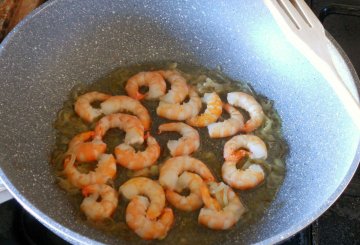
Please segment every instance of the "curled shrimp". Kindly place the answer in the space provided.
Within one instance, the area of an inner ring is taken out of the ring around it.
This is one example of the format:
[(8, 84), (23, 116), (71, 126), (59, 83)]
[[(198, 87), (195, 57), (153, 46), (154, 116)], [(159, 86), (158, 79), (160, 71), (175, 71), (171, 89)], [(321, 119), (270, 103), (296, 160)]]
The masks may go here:
[[(225, 230), (230, 228), (237, 223), (240, 218), (245, 211), (245, 208), (238, 197), (231, 188), (223, 183), (214, 183), (209, 183), (209, 187), (204, 184), (201, 188), (201, 194), (205, 207), (201, 209), (198, 218), (198, 222), (203, 225), (211, 229), (220, 230)], [(215, 198), (211, 197), (215, 195)]]
[(228, 103), (234, 106), (237, 106), (245, 110), (249, 113), (250, 118), (245, 124), (242, 130), (245, 132), (250, 132), (261, 126), (262, 123), (264, 119), (264, 114), (261, 105), (256, 101), (254, 97), (248, 94), (241, 92), (230, 92), (232, 93), (228, 93), (227, 98)]
[[(118, 194), (116, 190), (109, 186), (104, 184), (94, 184), (84, 187), (82, 190), (82, 192), (85, 197), (80, 206), (81, 211), (85, 214), (88, 219), (95, 221), (100, 221), (111, 217), (115, 210), (118, 204)], [(102, 199), (99, 202), (98, 199), (100, 198)]]
[(139, 101), (132, 98), (128, 96), (124, 96), (120, 95), (118, 96), (113, 96), (106, 100), (100, 104), (101, 109), (104, 114), (107, 115), (120, 112), (129, 112), (138, 117), (139, 119), (143, 125), (145, 130), (149, 130), (151, 122), (150, 116), (148, 111)]
[(103, 154), (99, 156), (99, 157), (97, 166), (95, 170), (88, 173), (82, 173), (76, 168), (75, 163), (75, 156), (73, 155), (70, 157), (65, 158), (64, 163), (64, 172), (68, 179), (70, 183), (76, 187), (81, 188), (93, 184), (104, 184), (109, 180), (115, 177), (116, 171), (116, 162), (114, 157), (110, 154)]
[(136, 177), (129, 180), (120, 186), (119, 191), (125, 198), (130, 200), (140, 195), (145, 196), (150, 199), (150, 204), (147, 210), (146, 214), (147, 218), (152, 219), (156, 219), (162, 212), (165, 206), (165, 194), (163, 189), (161, 185), (155, 181), (145, 177)]
[(136, 152), (132, 146), (128, 144), (121, 144), (115, 148), (115, 155), (118, 163), (122, 166), (129, 169), (134, 170), (139, 170), (148, 167), (152, 165), (156, 162), (160, 155), (160, 147), (156, 139), (148, 134), (146, 137), (147, 148), (141, 152)]
[(147, 212), (151, 205), (146, 197), (140, 196), (135, 196), (129, 203), (126, 209), (126, 221), (128, 225), (136, 234), (142, 238), (147, 240), (156, 239), (161, 239), (165, 238), (172, 225), (174, 221), (174, 216), (173, 211), (169, 208), (164, 208), (161, 213), (156, 220), (152, 220), (147, 217)]
[(88, 131), (79, 134), (73, 137), (73, 139), (69, 142), (68, 146), (68, 150), (66, 154), (64, 155), (69, 155), (73, 154), (76, 156), (76, 160), (83, 162), (88, 162), (97, 160), (100, 155), (104, 153), (106, 149), (106, 145), (104, 142), (96, 140), (92, 140), (91, 142), (85, 142), (87, 141), (94, 138), (96, 132), (92, 131)]
[(79, 96), (76, 102), (75, 103), (75, 111), (80, 117), (81, 118), (87, 122), (91, 122), (102, 114), (102, 110), (101, 109), (97, 109), (92, 107), (91, 103), (97, 101), (104, 101), (111, 97), (111, 95), (106, 94), (98, 92), (90, 92), (83, 95)]
[[(140, 72), (128, 79), (127, 83), (126, 84), (125, 89), (129, 96), (137, 100), (145, 99), (150, 100), (157, 99), (164, 95), (166, 91), (166, 84), (164, 79), (160, 73), (156, 71), (148, 71), (146, 72)], [(141, 94), (138, 89), (142, 86), (147, 86), (149, 87), (149, 91), (145, 94)]]
[(163, 124), (159, 126), (159, 133), (170, 131), (176, 131), (183, 135), (182, 136), (179, 140), (169, 140), (167, 144), (168, 149), (170, 150), (170, 154), (173, 156), (186, 155), (188, 155), (194, 152), (199, 148), (200, 144), (200, 140), (199, 133), (193, 128), (184, 123), (179, 122), (177, 123), (171, 123)]
[(201, 108), (201, 100), (197, 93), (194, 89), (190, 89), (189, 91), (189, 95), (190, 99), (188, 102), (180, 104), (181, 103), (170, 103), (162, 101), (160, 101), (159, 105), (156, 110), (157, 115), (161, 117), (167, 118), (167, 119), (180, 121), (185, 120), (198, 114)]
[[(241, 159), (244, 155), (248, 154), (250, 158), (255, 159), (266, 159), (267, 157), (267, 149), (265, 144), (262, 139), (257, 136), (253, 135), (239, 135), (232, 137), (230, 140), (225, 143), (224, 148), (224, 156), (225, 160), (230, 160), (237, 161)], [(248, 151), (244, 150), (240, 150), (238, 149), (244, 148), (250, 150)]]
[(169, 103), (179, 103), (183, 101), (186, 97), (188, 95), (189, 91), (186, 81), (186, 80), (179, 72), (172, 70), (167, 70), (165, 71), (159, 71), (160, 74), (171, 84), (171, 88), (165, 95), (160, 98), (162, 102), (163, 101)]
[[(166, 199), (175, 207), (181, 210), (188, 211), (193, 211), (201, 207), (203, 203), (201, 196), (201, 191), (200, 189), (204, 182), (200, 176), (196, 174), (184, 171), (180, 176), (176, 185), (175, 190), (171, 190), (167, 189), (165, 193), (166, 193)], [(186, 196), (179, 194), (185, 189), (190, 189), (190, 194)]]
[(207, 126), (212, 123), (216, 122), (219, 117), (221, 116), (222, 112), (222, 102), (220, 98), (217, 94), (218, 93), (212, 92), (214, 93), (205, 93), (203, 97), (203, 101), (207, 104), (207, 107), (204, 113), (200, 115), (187, 119), (186, 122), (187, 123), (192, 126), (197, 127), (203, 127)]
[(193, 172), (199, 175), (206, 181), (214, 181), (214, 177), (208, 168), (204, 163), (199, 160), (189, 156), (177, 156), (179, 157), (174, 157), (167, 160), (161, 168), (160, 170), (159, 183), (165, 188), (170, 190), (174, 190), (178, 181), (179, 176), (185, 171)]
[(117, 114), (112, 114), (105, 116), (98, 121), (95, 128), (95, 139), (102, 140), (103, 137), (110, 128), (118, 128), (124, 130), (126, 133), (124, 142), (127, 144), (138, 144), (136, 143), (142, 144), (144, 140), (144, 128), (140, 120), (136, 117), (128, 114), (116, 113)]
[(231, 136), (239, 132), (244, 126), (244, 119), (242, 114), (235, 108), (229, 104), (225, 103), (223, 107), (225, 111), (229, 113), (230, 114), (230, 118), (222, 122), (213, 123), (209, 125), (208, 126), (208, 131), (211, 138), (219, 138)]
[[(266, 159), (267, 155), (267, 151), (265, 143), (258, 137), (253, 135), (240, 135), (234, 137), (225, 144), (224, 149), (224, 154), (225, 162), (222, 167), (222, 176), (224, 181), (232, 187), (234, 188), (243, 190), (252, 188), (256, 186), (262, 182), (265, 178), (265, 174), (262, 168), (257, 164), (251, 164), (246, 170), (239, 169), (238, 170), (236, 166), (239, 160), (241, 160), (244, 156), (248, 155), (252, 159)], [(249, 150), (242, 150), (235, 152), (240, 148), (245, 148)]]

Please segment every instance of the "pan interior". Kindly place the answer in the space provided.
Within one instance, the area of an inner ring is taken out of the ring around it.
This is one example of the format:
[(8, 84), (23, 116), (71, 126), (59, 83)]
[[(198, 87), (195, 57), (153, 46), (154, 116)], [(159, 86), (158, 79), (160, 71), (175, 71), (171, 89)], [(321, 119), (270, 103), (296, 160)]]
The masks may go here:
[[(18, 199), (38, 218), (56, 232), (70, 241), (87, 243), (93, 240), (114, 245), (118, 240), (86, 225), (80, 220), (74, 220), (75, 212), (65, 197), (65, 193), (57, 187), (49, 165), (50, 150), (55, 138), (52, 122), (71, 88), (79, 82), (92, 82), (104, 76), (118, 67), (134, 64), (167, 60), (195, 64), (211, 69), (221, 66), (225, 74), (234, 79), (248, 82), (258, 92), (275, 101), (275, 107), (283, 120), (283, 132), (289, 145), (290, 152), (287, 161), (287, 174), (277, 197), (264, 217), (255, 224), (244, 227), (241, 233), (224, 238), (226, 244), (260, 242), (265, 240), (274, 242), (286, 237), (299, 230), (323, 212), (341, 192), (355, 170), (359, 159), (359, 145), (360, 134), (327, 83), (295, 49), (287, 42), (261, 0), (211, 2), (198, 0), (189, 2), (179, 1), (94, 1), (54, 0), (45, 5), (20, 26), (5, 40), (0, 49), (0, 72), (1, 76), (0, 91), (1, 118), (0, 135), (1, 178)], [(348, 80), (353, 84), (353, 78), (348, 75)]]

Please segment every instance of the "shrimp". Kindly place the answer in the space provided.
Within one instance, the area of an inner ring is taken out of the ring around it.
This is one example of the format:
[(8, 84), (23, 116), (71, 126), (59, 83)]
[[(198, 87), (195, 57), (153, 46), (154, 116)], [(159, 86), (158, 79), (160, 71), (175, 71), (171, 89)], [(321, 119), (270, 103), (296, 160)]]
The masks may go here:
[(208, 168), (204, 163), (197, 159), (193, 158), (189, 156), (177, 156), (179, 157), (174, 157), (167, 160), (161, 168), (160, 171), (159, 182), (163, 187), (167, 189), (174, 190), (178, 181), (179, 175), (185, 171), (193, 172), (199, 175), (206, 181), (214, 181), (214, 177)]
[(239, 132), (244, 126), (244, 119), (242, 114), (236, 109), (230, 105), (228, 104), (224, 104), (223, 108), (229, 113), (231, 117), (228, 119), (222, 122), (213, 123), (209, 125), (208, 126), (208, 131), (211, 138), (218, 138), (231, 136)]
[[(160, 73), (155, 71), (149, 71), (147, 72), (140, 72), (128, 79), (127, 83), (126, 84), (125, 89), (129, 96), (137, 100), (140, 100), (145, 98), (147, 100), (152, 100), (157, 99), (164, 95), (166, 91), (166, 83), (164, 79)], [(149, 87), (149, 91), (145, 94), (141, 94), (138, 88), (142, 86), (147, 86)]]
[(193, 128), (184, 123), (179, 122), (177, 123), (171, 123), (163, 124), (159, 126), (159, 133), (161, 133), (165, 131), (176, 131), (183, 135), (179, 140), (169, 140), (167, 144), (168, 149), (170, 150), (170, 154), (173, 156), (186, 155), (188, 155), (194, 152), (199, 148), (200, 144), (200, 140), (199, 133)]
[(102, 141), (94, 140), (90, 142), (85, 142), (88, 140), (94, 137), (95, 133), (94, 131), (86, 131), (88, 132), (84, 132), (77, 135), (69, 142), (68, 146), (68, 150), (66, 154), (64, 155), (68, 155), (75, 154), (77, 160), (81, 162), (88, 162), (97, 160), (99, 156), (105, 152), (106, 148), (106, 144)]
[[(210, 183), (208, 188), (205, 184), (201, 188), (201, 194), (205, 207), (201, 209), (198, 218), (198, 222), (203, 225), (211, 229), (220, 230), (225, 230), (231, 228), (235, 224), (236, 224), (246, 209), (238, 197), (230, 187), (221, 182), (222, 183)], [(213, 198), (211, 195), (215, 196), (217, 198)]]
[(156, 139), (148, 134), (146, 137), (147, 139), (147, 147), (145, 151), (140, 152), (136, 152), (134, 148), (128, 144), (121, 144), (115, 148), (115, 155), (118, 163), (122, 166), (129, 169), (134, 170), (139, 170), (148, 167), (152, 165), (156, 162), (160, 155), (160, 147)]
[[(230, 140), (225, 143), (224, 150), (224, 156), (225, 160), (230, 160), (237, 161), (245, 155), (249, 154), (249, 157), (253, 159), (266, 159), (267, 157), (267, 149), (265, 144), (262, 139), (254, 135), (239, 135), (232, 137)], [(244, 148), (249, 150), (251, 152), (249, 152), (245, 150), (236, 151), (241, 148)]]
[[(115, 210), (118, 204), (118, 194), (116, 190), (109, 186), (104, 184), (96, 184), (92, 185), (89, 185), (83, 188), (82, 192), (85, 197), (80, 206), (81, 211), (85, 214), (88, 219), (95, 221), (100, 221), (111, 217)], [(99, 202), (98, 199), (100, 198), (102, 199)]]
[(249, 113), (250, 118), (245, 124), (242, 130), (242, 131), (246, 132), (250, 132), (261, 126), (265, 116), (261, 106), (251, 95), (241, 92), (232, 92), (227, 94), (227, 99), (228, 103), (234, 106), (237, 106), (245, 110)]
[[(200, 176), (196, 174), (188, 172), (183, 172), (180, 176), (174, 191), (170, 190), (166, 190), (166, 198), (172, 205), (181, 210), (188, 211), (193, 211), (199, 208), (203, 205), (203, 200), (202, 202), (200, 187), (205, 184)], [(178, 195), (186, 188), (190, 189), (190, 194), (186, 196)]]
[[(224, 181), (232, 187), (238, 189), (243, 190), (252, 188), (256, 186), (262, 182), (265, 178), (265, 174), (262, 168), (257, 164), (252, 164), (245, 170), (237, 169), (236, 165), (239, 160), (247, 154), (252, 159), (267, 159), (267, 151), (265, 143), (258, 137), (253, 135), (240, 135), (234, 137), (225, 144), (224, 149), (224, 157), (226, 160), (222, 167), (222, 177)], [(240, 148), (245, 148), (250, 151), (242, 150), (235, 152), (235, 151)]]
[(171, 84), (171, 88), (165, 95), (160, 98), (161, 101), (169, 103), (180, 103), (185, 99), (189, 92), (189, 90), (187, 85), (186, 80), (179, 72), (171, 70), (166, 70), (168, 71), (159, 71), (160, 74)]
[(124, 197), (130, 200), (140, 195), (147, 196), (150, 200), (150, 204), (147, 210), (147, 218), (153, 220), (157, 218), (162, 212), (165, 206), (165, 194), (162, 186), (155, 181), (145, 177), (136, 177), (129, 180), (120, 186), (119, 191)]
[(80, 117), (81, 118), (87, 122), (91, 122), (102, 114), (102, 110), (101, 109), (97, 109), (92, 107), (91, 103), (97, 101), (104, 101), (111, 97), (111, 95), (106, 95), (108, 94), (101, 93), (94, 91), (95, 92), (90, 92), (83, 95), (79, 96), (75, 104), (75, 111)]
[(128, 96), (124, 96), (120, 95), (118, 96), (113, 96), (100, 104), (101, 109), (104, 114), (107, 115), (119, 112), (129, 112), (138, 117), (141, 122), (143, 125), (145, 130), (149, 130), (151, 122), (150, 116), (148, 111), (139, 101), (132, 98)]
[(95, 130), (95, 139), (102, 140), (103, 137), (110, 128), (116, 127), (125, 131), (126, 133), (124, 142), (127, 144), (135, 144), (137, 143), (142, 144), (144, 141), (144, 128), (140, 121), (137, 117), (131, 115), (119, 113), (111, 114), (104, 117), (100, 119), (96, 125)]
[(176, 120), (180, 121), (185, 120), (198, 114), (201, 108), (201, 100), (197, 93), (194, 89), (190, 89), (189, 91), (189, 95), (190, 99), (187, 103), (170, 103), (162, 101), (160, 101), (159, 106), (158, 106), (156, 111), (158, 116), (163, 117), (172, 120)]
[(203, 127), (207, 126), (212, 123), (216, 122), (219, 117), (221, 116), (222, 112), (222, 102), (220, 98), (217, 94), (218, 93), (212, 92), (214, 93), (205, 93), (203, 97), (203, 101), (207, 104), (207, 107), (204, 113), (200, 115), (187, 119), (186, 122), (188, 124), (195, 127)]
[(168, 208), (164, 208), (161, 213), (157, 220), (152, 220), (147, 217), (147, 211), (151, 204), (147, 198), (142, 196), (135, 196), (129, 203), (126, 209), (126, 221), (128, 225), (136, 234), (142, 238), (147, 240), (156, 239), (161, 239), (165, 238), (172, 225), (174, 221), (174, 215), (172, 209)]
[(88, 173), (83, 173), (79, 172), (75, 166), (75, 156), (71, 154), (71, 157), (67, 157), (64, 161), (64, 172), (68, 179), (71, 184), (78, 188), (82, 188), (88, 185), (95, 184), (104, 184), (109, 180), (115, 177), (116, 171), (116, 162), (114, 157), (110, 154), (103, 154), (99, 156), (99, 157), (97, 166), (95, 170)]

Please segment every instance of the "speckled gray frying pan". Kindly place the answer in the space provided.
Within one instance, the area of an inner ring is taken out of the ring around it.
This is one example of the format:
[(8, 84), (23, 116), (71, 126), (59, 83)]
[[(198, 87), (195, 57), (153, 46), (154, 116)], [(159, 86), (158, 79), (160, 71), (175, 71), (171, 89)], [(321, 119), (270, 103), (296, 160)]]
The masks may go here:
[[(225, 243), (274, 243), (286, 238), (308, 225), (328, 208), (346, 187), (357, 167), (360, 156), (359, 145), (360, 133), (352, 123), (335, 94), (316, 70), (288, 43), (261, 0), (230, 0), (224, 1), (194, 0), (190, 1), (96, 0), (53, 0), (44, 5), (19, 25), (4, 41), (0, 47), (0, 176), (15, 198), (38, 219), (60, 236), (74, 243), (123, 243), (88, 226), (74, 217), (75, 212), (65, 195), (56, 185), (49, 164), (49, 154), (54, 141), (52, 122), (72, 86), (78, 81), (92, 82), (119, 66), (140, 62), (163, 60), (190, 62), (212, 68), (221, 65), (225, 73), (231, 77), (250, 82), (257, 91), (274, 100), (283, 122), (283, 132), (290, 146), (285, 181), (266, 215), (255, 224), (245, 227), (235, 236), (227, 238)], [(342, 75), (355, 94), (358, 79), (350, 63), (339, 48), (333, 49), (334, 58), (342, 71)]]

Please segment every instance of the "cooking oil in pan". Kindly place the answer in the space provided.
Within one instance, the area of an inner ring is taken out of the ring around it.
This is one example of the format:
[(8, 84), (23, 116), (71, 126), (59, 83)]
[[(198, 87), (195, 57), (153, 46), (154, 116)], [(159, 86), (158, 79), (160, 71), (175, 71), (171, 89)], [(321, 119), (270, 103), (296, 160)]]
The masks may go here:
[[(247, 210), (235, 227), (226, 231), (214, 231), (201, 226), (197, 223), (198, 211), (186, 212), (173, 208), (175, 216), (175, 223), (165, 239), (158, 243), (177, 244), (219, 243), (228, 237), (243, 231), (251, 223), (255, 223), (266, 211), (276, 194), (283, 181), (285, 173), (285, 160), (287, 147), (282, 135), (280, 118), (274, 108), (273, 102), (262, 96), (256, 94), (248, 84), (230, 79), (223, 75), (219, 69), (209, 70), (189, 64), (179, 64), (168, 62), (159, 62), (157, 63), (136, 65), (120, 68), (112, 72), (103, 78), (91, 84), (79, 84), (73, 88), (62, 109), (58, 114), (54, 126), (57, 131), (57, 138), (52, 157), (52, 162), (61, 187), (69, 193), (69, 199), (79, 214), (79, 218), (86, 220), (79, 209), (82, 198), (81, 192), (69, 184), (62, 175), (64, 154), (67, 149), (67, 145), (73, 136), (81, 132), (94, 129), (96, 122), (89, 124), (84, 123), (74, 112), (73, 105), (79, 95), (92, 91), (97, 91), (114, 95), (125, 95), (124, 85), (128, 78), (141, 71), (164, 69), (176, 69), (182, 73), (187, 80), (191, 84), (201, 93), (210, 92), (216, 89), (222, 100), (226, 102), (226, 93), (234, 91), (242, 91), (253, 95), (263, 108), (266, 118), (262, 126), (253, 133), (263, 139), (267, 146), (268, 152), (268, 159), (257, 162), (266, 170), (266, 179), (261, 185), (254, 189), (245, 191), (236, 191), (245, 205)], [(225, 142), (231, 138), (211, 139), (208, 134), (207, 128), (198, 128), (201, 139), (201, 146), (192, 156), (203, 161), (213, 173), (218, 181), (221, 181), (221, 167), (224, 161), (222, 154)], [(145, 243), (127, 227), (125, 220), (125, 212), (127, 201), (120, 197), (119, 205), (112, 219), (99, 224), (91, 224), (108, 233), (115, 235), (121, 240), (138, 244)], [(176, 139), (180, 136), (175, 133), (168, 133), (158, 134), (158, 125), (171, 121), (156, 116), (157, 101), (142, 101), (143, 105), (148, 109), (152, 119), (151, 134), (156, 137), (162, 149), (158, 164), (163, 163), (165, 159), (171, 157), (165, 143), (170, 139)], [(112, 185), (117, 189), (123, 183), (133, 176), (142, 174), (157, 180), (159, 167), (155, 166), (140, 172), (134, 172), (119, 166), (117, 176)], [(104, 139), (107, 144), (107, 153), (112, 153), (115, 146), (121, 143), (124, 137), (124, 133), (116, 129), (110, 129)], [(86, 172), (94, 168), (95, 163), (83, 164), (79, 167), (80, 171)], [(245, 167), (254, 162), (248, 159), (240, 167)], [(203, 86), (210, 83), (216, 86)], [(226, 116), (220, 119), (226, 119)]]

